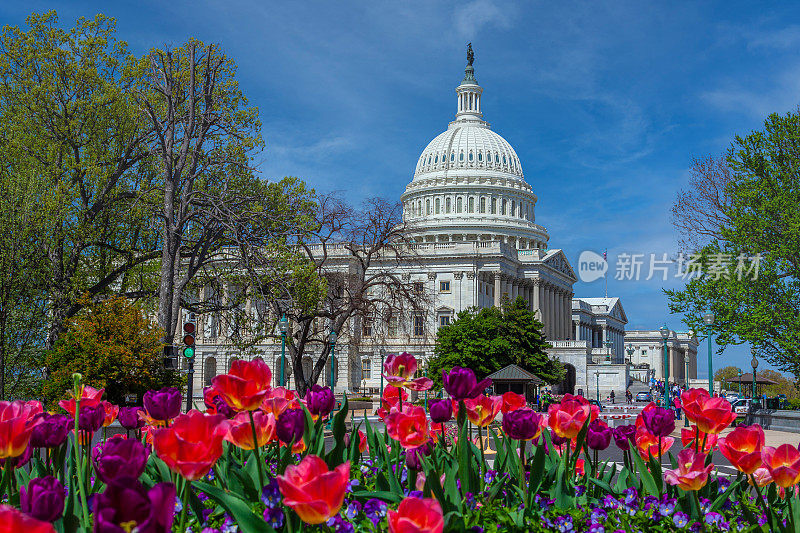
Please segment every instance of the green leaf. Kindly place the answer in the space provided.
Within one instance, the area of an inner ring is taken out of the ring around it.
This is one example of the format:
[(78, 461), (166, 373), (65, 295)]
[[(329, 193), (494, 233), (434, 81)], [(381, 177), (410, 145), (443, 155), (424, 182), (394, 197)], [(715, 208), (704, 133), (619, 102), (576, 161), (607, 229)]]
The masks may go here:
[(220, 505), (233, 517), (242, 533), (268, 533), (274, 531), (264, 520), (263, 518), (252, 511), (247, 503), (235, 495), (231, 493), (204, 482), (195, 482), (196, 487), (203, 492)]
[(653, 496), (660, 496), (660, 493), (651, 473), (646, 467), (644, 462), (639, 455), (634, 450), (631, 456), (632, 456), (636, 465), (640, 479), (644, 487), (649, 494)]

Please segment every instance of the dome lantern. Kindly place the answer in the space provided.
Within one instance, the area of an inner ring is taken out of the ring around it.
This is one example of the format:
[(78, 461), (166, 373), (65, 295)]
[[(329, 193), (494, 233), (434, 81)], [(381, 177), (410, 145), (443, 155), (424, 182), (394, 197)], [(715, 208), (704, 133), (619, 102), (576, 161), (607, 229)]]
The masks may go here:
[(456, 120), (471, 120), (473, 121), (482, 119), (481, 107), (480, 103), (482, 88), (478, 84), (474, 75), (474, 68), (473, 66), (474, 56), (471, 44), (469, 42), (467, 53), (467, 64), (464, 78), (456, 90), (458, 97), (458, 110), (456, 116)]

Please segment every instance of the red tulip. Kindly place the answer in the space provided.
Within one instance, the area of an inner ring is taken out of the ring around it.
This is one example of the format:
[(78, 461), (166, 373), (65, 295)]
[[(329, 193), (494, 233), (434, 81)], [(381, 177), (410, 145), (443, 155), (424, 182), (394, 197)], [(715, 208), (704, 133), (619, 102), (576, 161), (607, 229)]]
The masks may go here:
[(16, 401), (10, 402), (0, 401), (0, 459), (19, 457), (25, 452), (29, 444), (32, 432), (35, 426), (41, 422), (42, 417), (36, 416), (42, 413), (42, 408), (40, 402), (30, 402)]
[(484, 427), (492, 423), (497, 415), (500, 411), (503, 402), (502, 397), (498, 396), (487, 397), (483, 394), (473, 399), (468, 399), (464, 400), (468, 418), (475, 426)]
[(223, 423), (225, 417), (221, 415), (208, 415), (196, 410), (192, 410), (176, 417), (171, 427), (152, 430), (152, 435), (153, 446), (159, 458), (163, 460), (171, 470), (180, 474), (189, 481), (197, 480), (206, 475), (222, 454), (222, 443), (226, 429)]
[(764, 467), (766, 467), (775, 483), (779, 486), (785, 488), (790, 487), (800, 481), (800, 451), (795, 447), (789, 444), (783, 444), (776, 448), (765, 446), (762, 448), (761, 453)]
[(505, 414), (512, 411), (526, 407), (527, 403), (523, 395), (509, 391), (502, 394), (502, 403), (501, 412)]
[(718, 434), (729, 426), (737, 416), (732, 410), (730, 403), (723, 398), (719, 397), (709, 398), (704, 404), (695, 422), (700, 431), (711, 434)]
[(426, 377), (422, 377), (414, 379), (413, 376), (417, 372), (418, 364), (416, 358), (408, 353), (404, 352), (400, 354), (390, 354), (386, 357), (383, 367), (383, 374), (390, 385), (397, 387), (404, 387), (411, 390), (420, 391), (429, 390), (433, 384), (432, 380)]
[(705, 453), (697, 453), (692, 449), (687, 448), (680, 451), (677, 458), (678, 468), (664, 471), (664, 478), (667, 483), (677, 486), (685, 491), (695, 491), (701, 489), (708, 481), (709, 475), (714, 466), (713, 464), (705, 465), (706, 457)]
[(585, 475), (585, 459), (581, 458), (576, 459), (574, 470), (575, 468), (575, 476), (580, 477), (584, 475)]
[[(105, 391), (105, 389), (95, 389), (90, 386), (86, 385), (82, 387), (80, 399), (81, 405), (81, 410), (85, 407), (93, 407), (100, 404), (101, 398)], [(58, 405), (64, 409), (74, 418), (75, 414), (75, 406), (76, 402), (74, 396), (67, 400), (60, 400)]]
[(697, 389), (693, 388), (687, 390), (681, 394), (681, 404), (686, 416), (690, 422), (696, 422), (700, 415), (700, 413), (704, 404), (710, 397), (708, 392), (704, 389)]
[(400, 401), (400, 396), (402, 396), (402, 401), (405, 402), (408, 400), (408, 393), (404, 390), (390, 386), (386, 386), (383, 392), (381, 400), (381, 408), (377, 410), (377, 415), (385, 422), (390, 412), (394, 409), (398, 408)]
[[(252, 425), (250, 423), (250, 414), (247, 412), (240, 412), (232, 419), (224, 423), (227, 428), (224, 439), (240, 448), (247, 450), (254, 450)], [(270, 413), (266, 413), (260, 410), (253, 412), (253, 419), (256, 430), (257, 446), (261, 447), (276, 439), (276, 418)]]
[(430, 438), (428, 424), (425, 411), (422, 407), (416, 406), (409, 404), (404, 404), (402, 410), (392, 410), (386, 420), (386, 425), (389, 436), (399, 442), (405, 449), (414, 448), (426, 443)]
[(720, 451), (731, 463), (736, 468), (747, 475), (752, 474), (762, 465), (762, 461), (761, 452), (765, 443), (765, 435), (763, 429), (758, 425), (752, 425), (750, 426), (740, 426), (736, 428), (729, 434), (725, 437), (719, 439), (719, 447)]
[(444, 522), (442, 510), (438, 500), (431, 498), (420, 499), (422, 498), (407, 497), (399, 505), (397, 511), (387, 510), (387, 518), (390, 533), (442, 533), (444, 526)]
[[(366, 435), (360, 430), (358, 430), (357, 433), (359, 440), (358, 446), (359, 452), (363, 454), (367, 450), (368, 446)], [(344, 439), (345, 448), (349, 448), (351, 444), (351, 434), (345, 434)]]
[(8, 505), (0, 505), (0, 533), (18, 533), (22, 532), (29, 533), (55, 533), (55, 529), (51, 523), (38, 520), (27, 515), (13, 507)]
[(321, 524), (339, 513), (349, 484), (350, 468), (349, 460), (330, 471), (324, 460), (317, 456), (308, 455), (297, 465), (291, 465), (286, 468), (284, 475), (276, 476), (279, 488), (284, 497), (283, 503), (294, 510), (303, 521), (309, 524)]
[[(707, 434), (699, 431), (696, 425), (694, 425), (690, 428), (681, 428), (681, 440), (683, 447), (691, 446), (694, 449), (696, 441), (697, 447), (700, 452), (708, 453), (716, 446), (719, 437), (718, 434)], [(705, 440), (705, 445), (702, 444)]]
[(261, 404), (261, 409), (268, 413), (272, 413), (276, 418), (286, 410), (292, 408), (300, 408), (299, 400), (297, 396), (294, 392), (283, 387), (277, 387), (270, 390)]
[(651, 454), (654, 457), (661, 457), (671, 447), (674, 442), (674, 438), (670, 437), (664, 437), (660, 439), (661, 445), (659, 449), (659, 438), (651, 433), (643, 427), (637, 427), (635, 441), (640, 456), (646, 461)]
[(271, 372), (267, 364), (260, 359), (255, 359), (251, 361), (238, 360), (234, 361), (228, 374), (218, 375), (212, 379), (212, 386), (229, 406), (236, 411), (252, 411), (258, 409), (261, 403), (267, 395), (271, 387)]
[(99, 403), (103, 406), (105, 414), (103, 423), (102, 427), (107, 427), (116, 420), (119, 412), (119, 406), (114, 405), (107, 401), (103, 401)]
[(599, 413), (599, 408), (595, 405), (590, 404), (586, 399), (581, 396), (574, 396), (570, 394), (566, 394), (560, 404), (553, 404), (549, 406), (548, 413), (548, 417), (549, 425), (558, 436), (564, 438), (572, 439), (576, 437), (585, 423), (596, 419)]

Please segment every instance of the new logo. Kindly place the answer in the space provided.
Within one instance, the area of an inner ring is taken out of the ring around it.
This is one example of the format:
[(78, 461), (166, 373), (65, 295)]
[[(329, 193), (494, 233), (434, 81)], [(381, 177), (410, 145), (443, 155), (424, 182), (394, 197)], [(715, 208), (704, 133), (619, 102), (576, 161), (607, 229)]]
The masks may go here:
[(608, 264), (604, 256), (588, 250), (582, 252), (579, 257), (578, 274), (581, 281), (588, 283), (603, 277), (608, 270)]

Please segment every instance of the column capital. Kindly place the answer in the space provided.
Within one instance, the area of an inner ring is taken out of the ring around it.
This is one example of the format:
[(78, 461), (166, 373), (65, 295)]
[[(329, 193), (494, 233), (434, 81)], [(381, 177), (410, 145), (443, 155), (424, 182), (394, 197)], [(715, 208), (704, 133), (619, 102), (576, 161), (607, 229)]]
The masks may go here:
[(428, 280), (430, 281), (434, 281), (436, 278), (436, 273), (434, 272), (429, 272), (428, 275)]
[(533, 285), (533, 286), (537, 287), (543, 285), (543, 280), (539, 278), (535, 278), (531, 280)]
[(406, 282), (410, 281), (411, 276), (410, 273), (403, 273), (402, 276), (401, 275), (403, 281)]
[(492, 274), (495, 280), (501, 280), (505, 277), (503, 273), (500, 271), (493, 271), (493, 273)]
[(459, 280), (463, 278), (464, 272), (460, 271), (455, 271), (453, 274), (454, 278)]
[(476, 278), (476, 273), (473, 271), (467, 271), (467, 278), (471, 280)]

